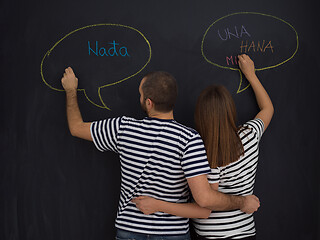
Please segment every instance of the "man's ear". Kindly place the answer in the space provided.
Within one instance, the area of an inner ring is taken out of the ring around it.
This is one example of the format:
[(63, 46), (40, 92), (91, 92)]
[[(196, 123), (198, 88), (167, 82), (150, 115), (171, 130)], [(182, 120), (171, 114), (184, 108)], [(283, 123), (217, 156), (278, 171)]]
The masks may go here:
[(149, 108), (149, 110), (153, 108), (154, 106), (154, 104), (151, 99), (147, 98), (146, 101), (146, 106), (148, 110)]

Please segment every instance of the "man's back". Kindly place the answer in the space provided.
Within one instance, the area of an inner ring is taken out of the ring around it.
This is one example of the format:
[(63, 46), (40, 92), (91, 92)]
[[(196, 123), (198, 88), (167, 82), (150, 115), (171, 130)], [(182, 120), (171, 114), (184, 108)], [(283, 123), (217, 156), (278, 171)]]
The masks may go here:
[(96, 146), (100, 151), (111, 150), (119, 153), (121, 164), (121, 190), (116, 227), (120, 229), (140, 233), (170, 235), (185, 234), (188, 230), (188, 219), (158, 212), (151, 215), (145, 215), (136, 208), (135, 204), (131, 202), (131, 199), (138, 196), (150, 196), (162, 200), (172, 202), (187, 202), (190, 194), (186, 178), (193, 177), (208, 173), (209, 168), (203, 143), (198, 133), (194, 130), (186, 127), (173, 120), (168, 119), (146, 118), (141, 120), (125, 117), (120, 118), (110, 119), (92, 123), (91, 128), (92, 137)]

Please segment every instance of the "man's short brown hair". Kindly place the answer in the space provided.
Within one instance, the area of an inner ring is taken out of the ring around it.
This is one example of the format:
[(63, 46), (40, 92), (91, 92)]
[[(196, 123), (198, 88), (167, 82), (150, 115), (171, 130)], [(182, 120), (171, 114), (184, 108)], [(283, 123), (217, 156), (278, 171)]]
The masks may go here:
[(152, 100), (155, 106), (155, 110), (161, 112), (170, 112), (174, 107), (177, 96), (177, 88), (176, 79), (170, 74), (166, 72), (162, 71), (157, 71), (155, 72), (150, 72), (144, 76), (145, 81), (141, 87), (142, 89), (144, 98)]

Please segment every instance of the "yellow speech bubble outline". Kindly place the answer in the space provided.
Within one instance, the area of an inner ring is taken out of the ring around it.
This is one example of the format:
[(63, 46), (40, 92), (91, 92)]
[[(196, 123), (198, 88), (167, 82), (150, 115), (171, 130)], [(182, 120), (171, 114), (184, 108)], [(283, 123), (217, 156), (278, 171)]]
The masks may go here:
[(76, 89), (79, 91), (83, 91), (88, 101), (97, 107), (99, 107), (105, 109), (111, 110), (112, 109), (108, 108), (102, 99), (101, 94), (101, 89), (110, 86), (118, 84), (135, 76), (141, 72), (149, 63), (151, 59), (152, 52), (151, 51), (151, 46), (147, 38), (138, 30), (130, 26), (119, 24), (106, 23), (103, 23), (99, 24), (95, 24), (82, 27), (74, 30), (66, 35), (57, 42), (55, 43), (53, 47), (48, 50), (42, 59), (40, 66), (40, 71), (43, 82), (50, 88), (53, 90), (62, 92), (66, 90), (62, 89), (55, 88), (46, 82), (46, 81), (43, 74), (43, 64), (46, 57), (50, 55), (50, 54), (58, 44), (60, 44), (64, 39), (77, 32), (85, 29), (94, 27), (103, 26), (111, 26), (128, 28), (137, 32), (141, 35), (148, 45), (149, 51), (149, 57), (147, 61), (143, 67), (135, 73), (125, 78), (115, 82), (101, 86), (98, 89), (98, 95), (100, 100), (102, 104), (102, 106), (93, 102), (87, 95), (85, 89)]
[(298, 38), (298, 34), (294, 27), (290, 24), (284, 20), (275, 16), (270, 15), (262, 13), (252, 12), (239, 12), (235, 13), (229, 14), (220, 18), (211, 24), (207, 29), (203, 37), (201, 45), (201, 52), (206, 61), (215, 66), (226, 69), (237, 71), (239, 71), (240, 77), (240, 83), (238, 88), (237, 93), (239, 93), (246, 90), (250, 85), (249, 83), (245, 88), (241, 90), (242, 82), (242, 74), (240, 69), (230, 67), (222, 66), (209, 60), (205, 55), (204, 52), (203, 47), (206, 36), (211, 27), (219, 21), (223, 19), (234, 15), (245, 14), (253, 14), (265, 16), (273, 18), (283, 22), (292, 28), (296, 35), (296, 41), (297, 43), (296, 48), (293, 54), (289, 58), (278, 64), (267, 67), (256, 69), (254, 70), (256, 71), (260, 71), (269, 69), (277, 67), (287, 62), (293, 58), (297, 52), (298, 50), (299, 43)]

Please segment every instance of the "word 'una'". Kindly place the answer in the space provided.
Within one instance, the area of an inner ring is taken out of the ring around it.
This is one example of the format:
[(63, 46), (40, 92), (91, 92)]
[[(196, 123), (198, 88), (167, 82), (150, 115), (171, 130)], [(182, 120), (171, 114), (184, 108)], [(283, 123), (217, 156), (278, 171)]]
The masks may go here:
[(248, 37), (252, 37), (251, 36), (247, 31), (243, 25), (241, 26), (240, 35), (239, 33), (236, 25), (234, 28), (234, 32), (231, 32), (229, 28), (224, 29), (224, 37), (220, 35), (222, 34), (220, 32), (218, 28), (218, 34), (221, 40), (225, 41), (229, 39), (231, 39), (231, 37), (234, 37), (240, 39), (238, 38), (242, 38), (243, 35), (247, 35)]

